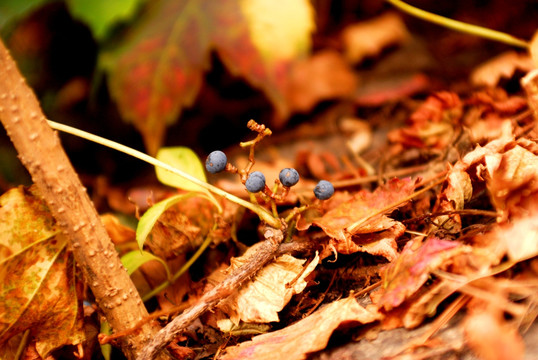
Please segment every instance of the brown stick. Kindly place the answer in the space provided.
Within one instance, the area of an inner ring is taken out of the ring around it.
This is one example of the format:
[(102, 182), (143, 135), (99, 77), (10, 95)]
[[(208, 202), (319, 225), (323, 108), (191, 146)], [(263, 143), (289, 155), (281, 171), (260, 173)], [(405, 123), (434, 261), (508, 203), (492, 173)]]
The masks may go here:
[[(108, 322), (115, 331), (121, 331), (132, 327), (148, 314), (134, 285), (122, 264), (112, 243), (99, 219), (98, 215), (59, 142), (58, 136), (48, 125), (36, 97), (23, 78), (6, 48), (0, 39), (0, 119), (18, 152), (21, 161), (31, 174), (32, 178), (49, 207), (52, 214), (63, 231), (68, 237), (77, 263), (83, 271), (84, 276)], [(142, 330), (123, 339), (122, 350), (129, 359), (134, 359), (143, 347), (159, 329), (153, 324), (147, 324)]]
[(152, 360), (191, 323), (205, 312), (213, 308), (222, 300), (226, 298), (239, 288), (244, 281), (255, 274), (259, 270), (269, 261), (274, 258), (284, 237), (282, 230), (267, 227), (264, 232), (265, 240), (257, 245), (256, 251), (245, 264), (236, 269), (222, 282), (208, 292), (194, 305), (175, 318), (157, 334), (153, 340), (142, 351), (137, 360)]

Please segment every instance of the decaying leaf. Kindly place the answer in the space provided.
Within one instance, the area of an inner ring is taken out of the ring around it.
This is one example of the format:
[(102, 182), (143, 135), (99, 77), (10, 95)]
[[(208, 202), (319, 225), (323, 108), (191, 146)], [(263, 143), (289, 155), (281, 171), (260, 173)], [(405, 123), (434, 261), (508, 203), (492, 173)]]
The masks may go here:
[[(457, 209), (462, 209), (466, 201), (468, 201), (473, 191), (473, 181), (482, 181), (486, 178), (491, 178), (494, 170), (498, 167), (501, 155), (505, 148), (509, 144), (513, 142), (512, 138), (511, 133), (503, 133), (503, 137), (492, 141), (484, 146), (478, 146), (472, 151), (467, 154), (451, 168), (447, 177), (448, 180), (444, 189), (439, 195), (437, 203), (435, 207), (435, 211), (451, 211)], [(435, 219), (438, 225), (442, 225), (444, 229), (456, 232), (460, 229), (461, 218), (457, 214), (450, 216), (439, 216)]]
[(54, 221), (47, 208), (33, 190), (27, 191), (22, 188), (17, 188), (5, 193), (0, 199), (0, 244), (2, 248), (0, 263), (0, 345), (17, 334), (29, 329), (31, 336), (36, 342), (36, 348), (43, 359), (53, 350), (66, 344), (79, 344), (84, 340), (84, 336), (75, 286), (75, 269), (72, 255), (67, 249), (67, 242), (55, 226)]
[[(218, 307), (227, 314), (235, 325), (240, 321), (253, 323), (263, 323), (279, 321), (278, 314), (290, 300), (292, 296), (303, 291), (306, 286), (305, 278), (314, 270), (319, 261), (318, 255), (307, 265), (306, 269), (302, 268), (305, 260), (297, 259), (289, 255), (282, 255), (258, 272), (255, 277), (235, 293), (224, 301), (220, 303)], [(242, 257), (233, 259), (229, 271), (241, 266), (244, 260), (250, 258), (252, 253), (256, 251), (256, 246), (252, 246)]]
[(396, 203), (410, 195), (414, 189), (414, 182), (408, 178), (403, 180), (393, 179), (385, 185), (378, 188), (373, 192), (362, 190), (358, 192), (350, 199), (324, 214), (321, 218), (315, 219), (311, 222), (321, 228), (331, 239), (331, 243), (338, 252), (348, 254), (359, 251), (367, 252), (371, 254), (384, 256), (390, 261), (396, 257), (397, 253), (396, 239), (404, 233), (405, 227), (400, 223), (383, 214), (373, 217), (357, 228), (350, 231), (349, 227), (358, 221), (369, 216), (379, 210)]
[(432, 148), (443, 149), (449, 144), (454, 132), (454, 126), (461, 119), (463, 105), (458, 95), (454, 93), (445, 91), (436, 93), (428, 97), (409, 118), (407, 122), (409, 126), (391, 131), (388, 135), (389, 141), (401, 144), (405, 147)]
[(242, 359), (271, 360), (292, 360), (307, 359), (307, 354), (325, 348), (332, 332), (344, 323), (348, 324), (352, 323), (365, 324), (381, 319), (381, 315), (374, 310), (361, 307), (354, 298), (350, 297), (336, 301), (324, 307), (313, 314), (281, 330), (255, 337), (251, 340), (234, 347), (227, 348), (227, 352), (222, 358), (223, 360)]
[(402, 43), (409, 38), (409, 34), (400, 16), (392, 12), (388, 12), (374, 19), (347, 26), (342, 35), (347, 60), (352, 63), (357, 63), (368, 57), (378, 55), (384, 48)]
[(236, 0), (225, 0), (213, 3), (167, 0), (151, 2), (135, 30), (130, 33), (128, 39), (118, 50), (104, 58), (104, 63), (108, 71), (111, 94), (116, 99), (123, 117), (132, 122), (142, 134), (149, 153), (155, 154), (161, 143), (166, 125), (175, 121), (184, 107), (193, 105), (202, 83), (204, 70), (208, 70), (211, 50), (215, 50), (232, 73), (245, 77), (249, 82), (263, 90), (274, 106), (280, 118), (286, 118), (290, 111), (285, 100), (286, 74), (292, 61), (308, 54), (310, 47), (310, 33), (314, 27), (311, 5), (306, 0), (295, 0), (280, 4), (265, 0), (246, 1)]
[(526, 216), (532, 208), (536, 208), (536, 201), (538, 198), (538, 156), (517, 144), (516, 146), (502, 154), (498, 167), (493, 169), (487, 183), (493, 204), (499, 213), (501, 219), (505, 220), (511, 217)]
[(416, 292), (427, 280), (430, 275), (431, 271), (443, 266), (447, 260), (456, 255), (471, 250), (457, 241), (449, 241), (436, 238), (429, 238), (423, 243), (419, 241), (412, 241), (408, 242), (396, 260), (386, 266), (382, 273), (382, 279), (384, 288), (382, 294), (376, 303), (387, 310), (390, 310), (402, 304), (408, 297)]

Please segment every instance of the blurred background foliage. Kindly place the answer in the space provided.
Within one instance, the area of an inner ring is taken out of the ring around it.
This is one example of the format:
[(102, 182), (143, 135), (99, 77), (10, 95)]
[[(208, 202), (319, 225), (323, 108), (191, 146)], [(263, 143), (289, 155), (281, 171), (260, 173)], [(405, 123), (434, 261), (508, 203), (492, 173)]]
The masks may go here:
[[(40, 99), (45, 113), (49, 118), (111, 139), (140, 150), (147, 149), (147, 139), (126, 117), (111, 94), (109, 83), (111, 74), (103, 65), (103, 54), (112, 54), (121, 49), (147, 26), (152, 9), (168, 1), (122, 0), (113, 1), (101, 0), (0, 0), (0, 35), (12, 53), (25, 77)], [(347, 98), (322, 100), (309, 111), (293, 111), (277, 120), (278, 108), (266, 89), (238, 73), (214, 49), (209, 52), (207, 68), (203, 73), (203, 81), (191, 104), (186, 104), (169, 123), (161, 143), (168, 146), (179, 145), (190, 147), (202, 157), (213, 149), (230, 147), (249, 133), (244, 124), (251, 118), (273, 126), (277, 134), (306, 121), (338, 102), (350, 102), (359, 116), (376, 109), (362, 109)], [(423, 71), (456, 84), (458, 79), (465, 81), (471, 67), (497, 53), (506, 50), (508, 46), (458, 34), (401, 14), (414, 40), (419, 42), (428, 54), (429, 62)], [(507, 32), (528, 40), (535, 29), (535, 1), (510, 2), (503, 0), (483, 0), (440, 2), (429, 0), (417, 0), (409, 3), (435, 13)], [(344, 1), (315, 0), (308, 3), (315, 28), (305, 34), (311, 43), (303, 52), (303, 57), (327, 49), (342, 51), (341, 33), (347, 26), (379, 15), (392, 8), (382, 0)], [(72, 161), (86, 183), (91, 183), (96, 177), (105, 175), (111, 183), (135, 182), (142, 177), (154, 179), (152, 167), (113, 151), (71, 136), (62, 135), (62, 141)], [(30, 181), (18, 161), (3, 129), (0, 136), (0, 189), (4, 191), (11, 186)], [(375, 69), (376, 61), (368, 60), (350, 66), (359, 78), (358, 89), (366, 83), (367, 74)], [(235, 27), (223, 26), (216, 31), (231, 32)], [(391, 67), (391, 71), (400, 71), (397, 66), (410, 67), (409, 63)], [(245, 6), (241, 0), (234, 0), (227, 3)], [(181, 9), (170, 17), (182, 17)], [(187, 2), (189, 6), (200, 6), (196, 1)], [(202, 24), (207, 29), (212, 25)]]

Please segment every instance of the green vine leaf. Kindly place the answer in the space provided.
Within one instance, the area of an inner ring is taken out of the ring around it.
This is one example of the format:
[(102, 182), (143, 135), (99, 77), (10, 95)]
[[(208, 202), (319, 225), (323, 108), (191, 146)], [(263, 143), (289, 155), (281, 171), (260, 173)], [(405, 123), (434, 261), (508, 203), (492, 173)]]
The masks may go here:
[(140, 250), (142, 250), (146, 239), (158, 219), (167, 209), (181, 201), (190, 197), (199, 195), (191, 191), (191, 193), (181, 194), (173, 196), (162, 201), (156, 204), (146, 211), (139, 221), (136, 232), (136, 240)]
[[(194, 177), (203, 182), (207, 182), (204, 167), (197, 155), (190, 149), (186, 147), (166, 147), (159, 150), (155, 158)], [(189, 180), (157, 166), (155, 169), (158, 180), (162, 183), (169, 186), (187, 191), (198, 192), (202, 194), (215, 204), (220, 212), (221, 206), (212, 194), (205, 188), (196, 184)]]
[(161, 258), (146, 251), (142, 250), (134, 250), (127, 253), (121, 257), (122, 264), (124, 265), (127, 270), (129, 276), (141, 266), (147, 262), (152, 261), (157, 261), (162, 264), (166, 271), (168, 280), (171, 280), (172, 275), (168, 266), (166, 262)]
[[(96, 40), (101, 41), (107, 38), (114, 26), (123, 21), (127, 21), (133, 17), (140, 4), (143, 0), (116, 0), (112, 1), (108, 0), (67, 0), (67, 5), (72, 16), (87, 24), (92, 32)], [(18, 1), (23, 3), (25, 1)]]

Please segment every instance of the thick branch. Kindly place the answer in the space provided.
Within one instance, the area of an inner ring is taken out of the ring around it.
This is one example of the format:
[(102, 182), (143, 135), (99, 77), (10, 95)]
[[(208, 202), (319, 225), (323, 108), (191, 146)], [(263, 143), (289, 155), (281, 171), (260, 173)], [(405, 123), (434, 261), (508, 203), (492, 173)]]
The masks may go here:
[(242, 283), (250, 277), (254, 275), (267, 263), (274, 258), (284, 237), (282, 230), (268, 227), (264, 231), (265, 240), (257, 245), (255, 253), (247, 260), (245, 264), (234, 270), (226, 279), (204, 295), (196, 304), (186, 310), (164, 327), (144, 349), (137, 360), (152, 360), (190, 324), (205, 312), (215, 307), (220, 301), (225, 299), (238, 289)]
[[(84, 276), (107, 320), (115, 331), (121, 331), (132, 327), (148, 314), (134, 285), (121, 263), (116, 251), (87, 194), (80, 182), (59, 141), (57, 134), (48, 126), (37, 99), (19, 72), (13, 60), (1, 40), (0, 43), (0, 119), (19, 154), (20, 160), (28, 170), (61, 228), (68, 237), (77, 263), (83, 271)], [(141, 331), (123, 339), (122, 349), (129, 359), (134, 359), (143, 347), (159, 329), (148, 323)]]

